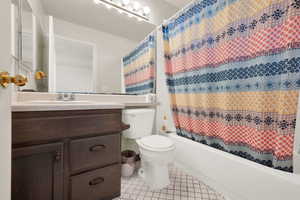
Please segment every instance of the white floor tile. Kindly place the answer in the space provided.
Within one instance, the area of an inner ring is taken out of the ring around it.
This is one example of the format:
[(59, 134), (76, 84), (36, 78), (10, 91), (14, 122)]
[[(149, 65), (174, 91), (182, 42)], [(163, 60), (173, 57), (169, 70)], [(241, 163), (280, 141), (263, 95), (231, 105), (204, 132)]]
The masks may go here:
[(170, 168), (170, 176), (171, 184), (167, 188), (157, 191), (151, 191), (149, 187), (136, 175), (130, 178), (122, 178), (122, 184), (121, 197), (114, 199), (115, 200), (225, 200), (222, 195), (218, 193), (200, 181), (195, 178), (191, 176), (186, 174), (180, 170), (174, 167)]

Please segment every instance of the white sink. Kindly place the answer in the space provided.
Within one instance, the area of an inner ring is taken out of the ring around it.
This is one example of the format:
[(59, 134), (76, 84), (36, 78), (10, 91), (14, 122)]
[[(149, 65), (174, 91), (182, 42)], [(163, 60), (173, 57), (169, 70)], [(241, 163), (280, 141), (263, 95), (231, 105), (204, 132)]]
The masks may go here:
[[(43, 100), (37, 100), (33, 101), (29, 101), (21, 102), (25, 104), (42, 105), (78, 105), (95, 104), (99, 104), (99, 103), (91, 101), (59, 101)], [(106, 103), (102, 103), (100, 104), (104, 104)]]

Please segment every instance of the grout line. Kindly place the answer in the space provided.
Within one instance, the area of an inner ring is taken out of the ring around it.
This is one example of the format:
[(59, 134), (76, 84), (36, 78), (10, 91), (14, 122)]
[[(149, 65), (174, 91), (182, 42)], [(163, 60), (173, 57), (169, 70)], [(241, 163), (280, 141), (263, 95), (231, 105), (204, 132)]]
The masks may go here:
[(196, 178), (185, 173), (178, 168), (171, 167), (169, 172), (171, 183), (168, 187), (161, 190), (151, 191), (149, 187), (144, 183), (142, 179), (135, 174), (132, 178), (122, 178), (122, 192), (121, 197), (113, 200), (176, 200), (181, 200), (185, 199), (192, 200), (225, 200), (223, 196), (215, 191), (213, 189)]

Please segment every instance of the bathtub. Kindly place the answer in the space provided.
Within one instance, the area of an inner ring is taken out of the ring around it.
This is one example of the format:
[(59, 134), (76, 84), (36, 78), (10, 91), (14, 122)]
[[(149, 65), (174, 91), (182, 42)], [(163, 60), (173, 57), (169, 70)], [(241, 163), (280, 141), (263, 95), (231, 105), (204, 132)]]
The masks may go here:
[[(175, 165), (181, 168), (188, 173), (196, 177), (218, 191), (225, 195), (228, 200), (300, 200), (300, 175), (288, 173), (273, 169), (222, 151), (213, 148), (173, 134), (168, 135), (176, 143), (176, 156)], [(158, 31), (157, 38), (157, 58), (157, 74), (157, 99), (159, 106), (157, 107), (156, 124), (156, 133), (166, 134), (161, 132), (161, 128), (164, 127), (170, 131), (175, 130), (170, 107), (171, 103), (169, 97), (168, 89), (166, 84), (166, 76), (164, 70), (164, 62), (163, 41), (161, 31)], [(300, 98), (299, 98), (296, 130), (295, 147), (295, 159), (294, 161), (296, 173), (300, 174)]]
[(168, 137), (173, 140), (176, 146), (176, 154), (175, 165), (190, 174), (198, 178), (205, 183), (224, 195), (227, 200), (300, 200), (300, 175), (293, 174), (273, 169), (239, 157), (210, 147), (176, 135), (171, 133)]

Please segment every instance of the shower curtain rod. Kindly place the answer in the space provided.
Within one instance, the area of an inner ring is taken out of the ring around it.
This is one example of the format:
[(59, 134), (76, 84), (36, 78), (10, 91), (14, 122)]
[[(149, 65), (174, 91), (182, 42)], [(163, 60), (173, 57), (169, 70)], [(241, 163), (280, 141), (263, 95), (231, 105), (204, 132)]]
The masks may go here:
[[(145, 36), (145, 38), (139, 42), (137, 46), (138, 46), (144, 42), (151, 34), (155, 33), (155, 36), (156, 36), (156, 35), (155, 31), (156, 32), (157, 29), (155, 27), (155, 29)], [(127, 54), (121, 57), (123, 57), (123, 58), (129, 55)], [(131, 53), (132, 51), (133, 50), (134, 50), (138, 47), (135, 47), (135, 48), (130, 51)]]
[[(156, 26), (156, 28), (148, 34), (147, 35), (143, 40), (138, 43), (140, 44), (147, 38), (152, 34), (157, 31), (159, 31), (163, 28), (161, 27), (167, 24), (167, 23), (177, 17), (178, 17), (178, 15), (189, 7), (193, 4), (197, 4), (195, 3), (199, 1), (200, 0), (194, 0), (192, 1), (179, 10), (173, 15), (167, 19), (163, 20), (163, 23), (159, 24), (161, 25)], [(124, 55), (123, 57), (124, 57), (128, 55)]]
[(188, 8), (193, 4), (197, 4), (195, 3), (199, 1), (200, 0), (194, 0), (192, 1), (179, 10), (173, 15), (167, 19), (163, 20), (163, 23), (157, 26), (156, 30), (161, 30), (162, 28), (162, 26), (164, 26), (170, 21), (177, 17), (179, 17), (177, 16)]
[[(193, 1), (189, 3), (182, 8), (173, 15), (167, 19), (166, 19), (162, 21), (164, 22), (159, 25), (155, 27), (156, 28), (144, 37), (146, 38), (141, 41), (138, 43), (140, 44), (147, 38), (152, 34), (158, 30), (160, 30), (163, 28), (161, 27), (168, 23), (168, 21), (170, 21), (175, 18), (179, 16), (178, 15), (189, 7), (193, 4), (194, 4), (198, 1), (200, 0), (195, 0), (197, 1)], [(125, 56), (127, 56), (126, 54)]]

